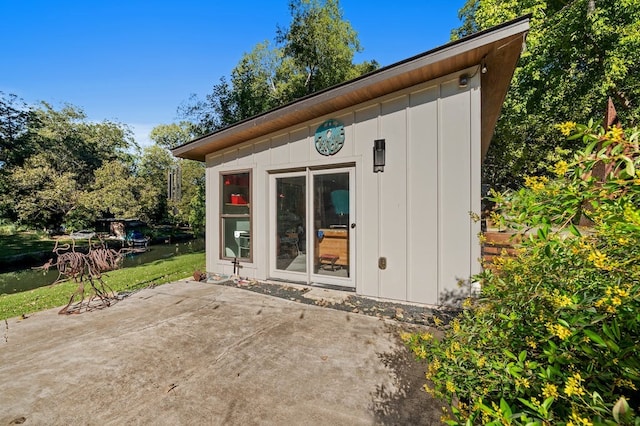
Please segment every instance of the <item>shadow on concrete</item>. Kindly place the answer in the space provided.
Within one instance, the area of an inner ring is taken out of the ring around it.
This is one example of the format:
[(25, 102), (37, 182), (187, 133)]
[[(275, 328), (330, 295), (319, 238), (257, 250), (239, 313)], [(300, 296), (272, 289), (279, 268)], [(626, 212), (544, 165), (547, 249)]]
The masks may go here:
[(426, 362), (417, 360), (404, 345), (400, 340), (399, 347), (391, 352), (378, 355), (383, 364), (390, 370), (394, 379), (393, 388), (378, 384), (376, 392), (372, 396), (373, 403), (372, 407), (376, 424), (391, 425), (433, 425), (440, 424), (443, 403), (427, 393), (423, 387), (426, 382), (425, 374), (427, 366)]

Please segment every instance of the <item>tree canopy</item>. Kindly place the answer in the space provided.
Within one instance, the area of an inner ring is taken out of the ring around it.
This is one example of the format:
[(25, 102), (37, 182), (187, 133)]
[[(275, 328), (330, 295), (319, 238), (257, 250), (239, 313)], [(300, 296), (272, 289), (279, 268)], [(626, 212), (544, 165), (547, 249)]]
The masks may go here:
[(563, 140), (553, 125), (567, 121), (586, 122), (590, 119), (601, 120), (605, 112), (608, 98), (612, 97), (621, 120), (635, 125), (640, 120), (640, 64), (637, 60), (637, 54), (640, 50), (640, 3), (635, 0), (468, 0), (460, 11), (461, 26), (453, 31), (452, 38), (459, 38), (526, 14), (531, 14), (531, 25), (523, 54), (511, 85), (484, 167), (484, 181), (498, 187), (518, 187), (525, 175), (540, 175), (548, 173), (544, 165), (548, 155), (562, 155), (563, 149), (574, 150), (573, 141)]
[[(170, 155), (168, 148), (187, 142), (193, 135), (191, 124), (186, 122), (156, 127), (151, 136), (157, 143), (140, 149), (133, 140), (131, 130), (124, 124), (107, 121), (97, 123), (89, 121), (82, 110), (72, 105), (63, 105), (60, 109), (44, 102), (30, 106), (14, 95), (0, 94), (0, 220), (7, 219), (31, 228), (54, 229), (64, 226), (68, 229), (78, 229), (91, 226), (95, 219), (112, 217), (136, 218), (154, 223), (175, 220), (187, 224), (191, 216), (202, 226), (201, 202), (193, 198), (204, 194), (200, 187), (204, 187), (204, 167), (177, 160)], [(182, 186), (186, 199), (178, 199), (172, 207), (167, 199), (167, 173), (180, 163), (186, 170), (186, 180)]]
[(202, 135), (280, 106), (299, 98), (377, 69), (379, 65), (374, 61), (365, 61), (359, 64), (353, 64), (354, 54), (361, 51), (357, 35), (349, 22), (344, 19), (338, 0), (291, 0), (289, 4), (292, 20), (289, 27), (277, 27), (274, 47), (267, 41), (256, 44), (250, 53), (245, 53), (232, 71), (229, 80), (223, 76), (204, 99), (194, 96), (179, 109), (180, 114), (196, 125), (196, 133)]

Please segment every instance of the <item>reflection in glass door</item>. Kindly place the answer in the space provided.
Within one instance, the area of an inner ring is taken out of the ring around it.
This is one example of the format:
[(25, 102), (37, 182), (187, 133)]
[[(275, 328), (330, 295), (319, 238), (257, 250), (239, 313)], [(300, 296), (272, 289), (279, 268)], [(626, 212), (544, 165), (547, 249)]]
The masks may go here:
[(323, 276), (314, 278), (325, 282), (330, 278), (336, 278), (338, 284), (342, 279), (351, 277), (351, 245), (350, 240), (352, 205), (350, 189), (351, 179), (351, 172), (331, 172), (324, 171), (313, 173), (313, 217), (314, 241), (313, 274)]
[(275, 178), (275, 194), (272, 190), (272, 196), (276, 197), (274, 204), (276, 208), (275, 240), (276, 244), (276, 270), (301, 273), (307, 273), (306, 240), (306, 175), (279, 177)]

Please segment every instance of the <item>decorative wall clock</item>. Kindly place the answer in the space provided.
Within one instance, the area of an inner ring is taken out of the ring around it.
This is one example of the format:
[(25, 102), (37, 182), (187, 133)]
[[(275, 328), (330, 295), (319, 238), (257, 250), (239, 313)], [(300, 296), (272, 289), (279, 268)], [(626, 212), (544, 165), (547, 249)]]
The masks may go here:
[(345, 139), (344, 126), (339, 120), (333, 119), (329, 119), (323, 123), (316, 129), (315, 136), (315, 146), (318, 153), (327, 156), (333, 155), (340, 151), (344, 144)]

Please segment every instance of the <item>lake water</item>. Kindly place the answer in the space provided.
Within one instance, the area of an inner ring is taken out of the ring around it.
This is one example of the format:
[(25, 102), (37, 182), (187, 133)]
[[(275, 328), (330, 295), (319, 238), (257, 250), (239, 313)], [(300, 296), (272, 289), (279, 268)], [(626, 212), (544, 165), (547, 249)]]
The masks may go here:
[[(53, 268), (46, 272), (36, 269), (27, 269), (4, 273), (0, 274), (0, 294), (8, 294), (21, 292), (52, 284), (58, 278), (58, 273), (57, 269)], [(166, 259), (174, 256), (202, 251), (204, 250), (204, 239), (197, 239), (181, 243), (152, 245), (146, 252), (127, 255), (123, 263), (122, 268), (132, 267), (162, 259)]]

